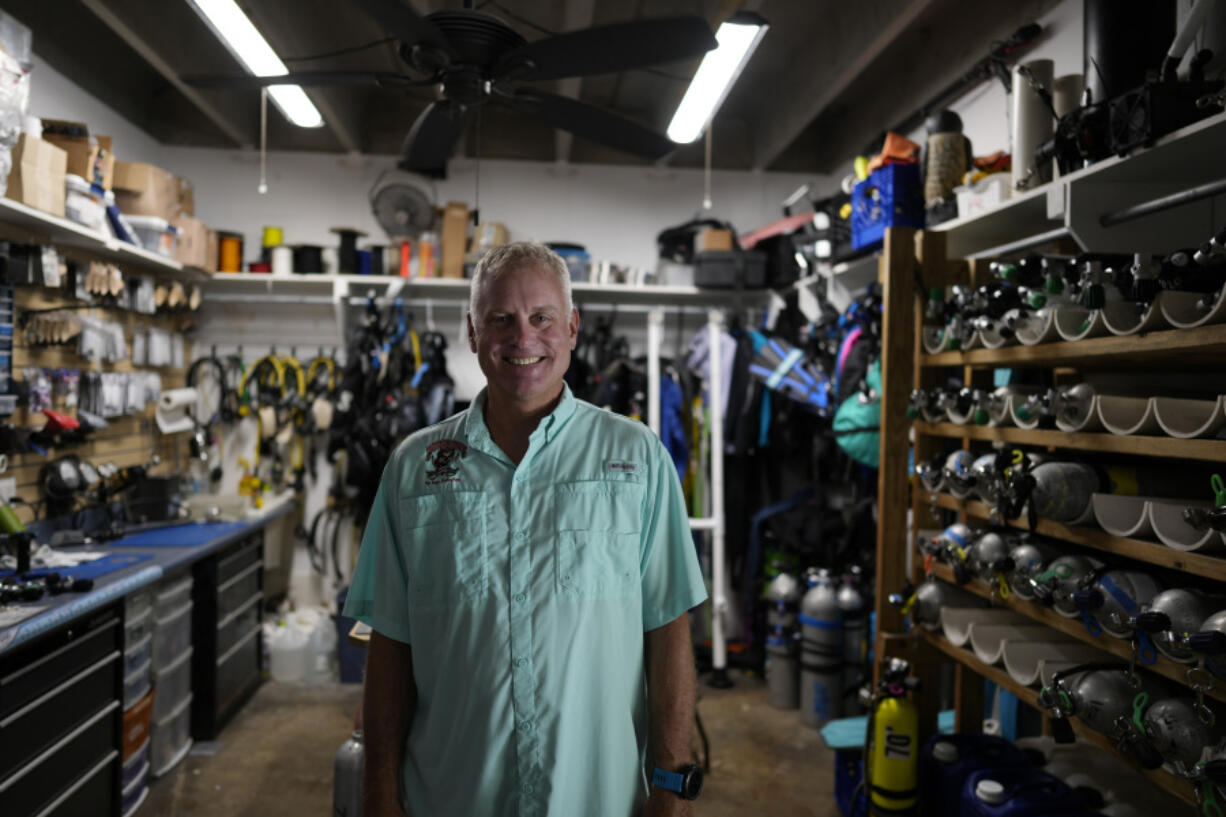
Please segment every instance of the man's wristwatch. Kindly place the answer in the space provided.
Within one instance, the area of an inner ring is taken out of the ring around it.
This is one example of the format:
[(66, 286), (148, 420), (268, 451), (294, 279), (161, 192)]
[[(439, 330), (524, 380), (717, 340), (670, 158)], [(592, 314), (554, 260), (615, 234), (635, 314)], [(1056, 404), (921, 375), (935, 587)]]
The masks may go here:
[(653, 768), (652, 785), (673, 792), (683, 799), (692, 801), (697, 799), (701, 791), (703, 783), (703, 773), (700, 767), (693, 765), (688, 765), (675, 772), (664, 770), (657, 766)]

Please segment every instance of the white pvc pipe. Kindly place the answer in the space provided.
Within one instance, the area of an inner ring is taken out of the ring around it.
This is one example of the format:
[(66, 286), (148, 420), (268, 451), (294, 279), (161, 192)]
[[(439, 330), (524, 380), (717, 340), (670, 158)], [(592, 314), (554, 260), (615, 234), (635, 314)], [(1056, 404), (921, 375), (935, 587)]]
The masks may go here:
[(647, 393), (648, 401), (647, 410), (649, 427), (658, 438), (661, 433), (660, 384), (660, 351), (663, 320), (663, 311), (654, 307), (647, 315)]
[(712, 667), (717, 672), (725, 671), (727, 663), (724, 618), (727, 602), (725, 595), (725, 539), (723, 502), (724, 492), (723, 453), (723, 412), (722, 332), (723, 316), (717, 309), (708, 312), (708, 362), (709, 368), (708, 391), (711, 418), (709, 426), (710, 434), (711, 477), (710, 490), (711, 517), (714, 521), (712, 552)]

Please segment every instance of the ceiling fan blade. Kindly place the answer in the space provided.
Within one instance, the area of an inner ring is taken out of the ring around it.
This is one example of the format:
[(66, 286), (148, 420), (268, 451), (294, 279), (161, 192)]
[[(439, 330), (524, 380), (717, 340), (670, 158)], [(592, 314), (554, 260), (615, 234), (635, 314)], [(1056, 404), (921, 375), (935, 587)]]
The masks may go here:
[(517, 111), (543, 119), (553, 126), (590, 140), (611, 146), (625, 152), (657, 160), (678, 146), (665, 136), (633, 121), (604, 109), (566, 97), (534, 89), (520, 89), (511, 96), (503, 98), (505, 103)]
[(410, 0), (354, 0), (354, 4), (369, 17), (402, 41), (410, 45), (432, 47), (454, 56), (453, 48), (441, 31), (430, 21), (416, 12)]
[(208, 89), (212, 88), (232, 90), (255, 89), (275, 85), (298, 85), (304, 87), (333, 86), (414, 87), (436, 84), (437, 78), (417, 79), (405, 74), (363, 71), (323, 71), (319, 72), (302, 72), (282, 75), (261, 77), (249, 75), (204, 75), (188, 76), (183, 78), (187, 84), (197, 88)]
[(716, 47), (717, 43), (708, 23), (700, 16), (639, 20), (579, 30), (530, 43), (506, 54), (495, 70), (495, 76), (511, 75), (518, 80), (545, 80), (624, 71), (697, 57)]
[(468, 109), (461, 104), (449, 101), (437, 101), (430, 104), (416, 120), (407, 135), (398, 165), (401, 169), (437, 178), (445, 177), (447, 163), (464, 129), (468, 116)]

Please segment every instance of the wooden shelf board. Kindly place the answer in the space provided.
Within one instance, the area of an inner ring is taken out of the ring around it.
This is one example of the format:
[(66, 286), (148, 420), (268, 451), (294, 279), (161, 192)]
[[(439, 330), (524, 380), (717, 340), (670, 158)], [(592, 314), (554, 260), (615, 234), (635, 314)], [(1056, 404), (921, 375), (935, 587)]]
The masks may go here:
[[(1197, 553), (1174, 550), (1159, 543), (1114, 536), (1101, 530), (1080, 526), (1070, 526), (1044, 519), (1039, 519), (1034, 532), (1053, 538), (1155, 565), (1185, 572), (1220, 581), (1226, 581), (1226, 559)], [(945, 493), (937, 496), (937, 505), (948, 510), (961, 511), (980, 519), (992, 519), (991, 508), (982, 502), (957, 499)], [(1029, 530), (1024, 517), (1008, 522), (1013, 528)], [(931, 495), (919, 488), (924, 502), (931, 502)]]
[(1123, 363), (1131, 367), (1159, 362), (1185, 367), (1211, 362), (1220, 363), (1226, 354), (1226, 324), (1215, 324), (1187, 329), (1167, 329), (1127, 336), (1109, 336), (1076, 341), (1065, 341), (1029, 346), (1008, 346), (996, 349), (979, 348), (966, 351), (953, 351), (921, 355), (921, 365), (926, 367), (993, 365), (1017, 367), (1065, 363), (1080, 368), (1092, 368)]
[[(1019, 700), (1036, 709), (1045, 711), (1038, 699), (1038, 693), (1035, 689), (1018, 684), (1005, 670), (983, 663), (971, 650), (956, 647), (941, 635), (921, 629), (921, 637), (939, 651), (1017, 696)], [(1069, 721), (1077, 735), (1124, 762), (1151, 782), (1184, 801), (1195, 804), (1195, 794), (1192, 784), (1162, 769), (1150, 770), (1143, 769), (1128, 755), (1117, 750), (1110, 738), (1088, 727), (1074, 717)]]
[[(1008, 608), (1042, 624), (1071, 636), (1105, 652), (1109, 652), (1126, 661), (1130, 659), (1131, 651), (1129, 642), (1106, 635), (1094, 636), (1087, 631), (1081, 619), (1070, 619), (1040, 604), (1011, 595), (1007, 600), (993, 595), (985, 583), (976, 578), (961, 587), (969, 592), (991, 601), (998, 606)], [(1187, 673), (1191, 666), (1178, 663), (1159, 653), (1154, 665), (1141, 665), (1143, 669), (1156, 673), (1181, 685), (1187, 686)], [(933, 575), (949, 584), (955, 584), (953, 570), (944, 564), (933, 564)], [(1219, 686), (1205, 693), (1210, 697), (1226, 702), (1226, 688)]]
[(1053, 448), (1094, 451), (1145, 456), (1188, 459), (1215, 462), (1226, 462), (1226, 440), (1206, 439), (1184, 439), (1162, 436), (1118, 435), (1107, 433), (1086, 433), (1039, 429), (1026, 429), (1010, 426), (997, 427), (916, 421), (916, 429), (919, 433), (942, 437), (997, 441)]

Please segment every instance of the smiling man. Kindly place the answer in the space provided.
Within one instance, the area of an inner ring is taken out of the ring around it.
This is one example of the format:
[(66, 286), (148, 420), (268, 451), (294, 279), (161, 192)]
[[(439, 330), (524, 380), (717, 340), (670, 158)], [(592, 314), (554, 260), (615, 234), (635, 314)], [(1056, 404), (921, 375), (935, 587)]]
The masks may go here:
[(541, 244), (522, 242), (493, 249), (478, 263), (470, 296), (468, 338), (487, 382), (469, 410), (409, 437), (391, 456), (371, 512), (345, 612), (373, 627), (363, 699), (366, 746), (364, 813), (368, 816), (598, 815), (604, 817), (686, 815), (701, 786), (701, 772), (689, 764), (695, 684), (687, 611), (706, 599), (677, 475), (666, 451), (645, 426), (575, 399), (562, 381), (579, 333), (567, 266)]

